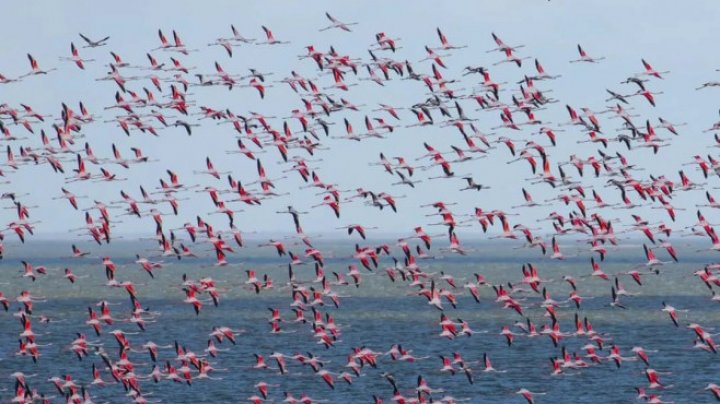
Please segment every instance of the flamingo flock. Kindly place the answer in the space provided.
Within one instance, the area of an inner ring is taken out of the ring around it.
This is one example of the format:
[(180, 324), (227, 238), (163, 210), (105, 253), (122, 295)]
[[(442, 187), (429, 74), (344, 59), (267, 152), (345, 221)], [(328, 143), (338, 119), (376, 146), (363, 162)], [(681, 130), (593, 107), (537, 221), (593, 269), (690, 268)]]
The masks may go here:
[[(113, 49), (122, 37), (83, 33), (53, 40), (69, 42), (68, 52), (54, 60), (6, 56), (0, 65), (0, 90), (72, 74), (105, 94), (104, 102), (72, 101), (83, 94), (70, 87), (53, 110), (37, 109), (21, 99), (0, 98), (0, 136), (5, 156), (0, 162), (3, 208), (0, 253), (9, 282), (0, 284), (0, 338), (14, 342), (0, 351), (0, 399), (15, 403), (180, 402), (164, 395), (184, 390), (190, 401), (317, 403), (321, 402), (430, 403), (482, 402), (489, 384), (505, 391), (495, 401), (539, 403), (559, 389), (582, 388), (581, 378), (627, 378), (636, 388), (623, 393), (629, 402), (670, 403), (664, 396), (683, 397), (685, 401), (720, 400), (719, 372), (706, 371), (692, 391), (678, 391), (682, 374), (667, 368), (667, 357), (692, 363), (717, 363), (718, 339), (712, 320), (670, 295), (650, 309), (637, 302), (644, 296), (657, 296), (652, 284), (670, 278), (677, 288), (695, 288), (708, 308), (720, 302), (720, 266), (711, 255), (720, 251), (714, 215), (720, 160), (711, 149), (720, 145), (720, 122), (708, 122), (709, 150), (704, 149), (702, 133), (683, 133), (684, 122), (655, 112), (672, 95), (666, 85), (674, 75), (643, 54), (627, 62), (627, 75), (580, 100), (562, 100), (552, 85), (578, 73), (587, 80), (613, 57), (595, 53), (591, 43), (564, 48), (565, 60), (541, 60), (530, 48), (495, 31), (479, 38), (461, 38), (449, 28), (429, 27), (423, 38), (404, 38), (393, 29), (365, 36), (362, 22), (326, 11), (302, 41), (271, 25), (217, 27), (205, 37), (185, 37), (181, 30), (162, 26), (127, 56)], [(662, 332), (688, 342), (669, 353), (655, 338), (634, 339), (620, 329), (604, 329), (610, 318), (640, 324), (648, 313), (662, 318)], [(45, 223), (34, 214), (49, 211), (64, 222), (61, 256), (39, 255)], [(378, 313), (367, 315), (363, 300), (376, 305), (378, 289), (392, 291), (388, 311), (403, 307), (419, 319), (404, 329)], [(287, 56), (292, 63), (271, 70), (236, 66), (250, 47)], [(513, 257), (513, 268), (501, 277), (478, 263), (501, 250)], [(678, 165), (656, 173), (647, 162), (673, 161), (672, 145), (690, 143), (693, 151)], [(60, 285), (91, 299), (90, 305), (55, 301), (53, 287)], [(312, 45), (338, 37), (368, 44), (363, 53), (346, 53), (341, 46)], [(221, 396), (219, 385), (241, 379), (251, 381), (254, 389)], [(541, 368), (542, 382), (507, 378), (510, 371)], [(158, 285), (168, 285), (172, 309), (154, 309)], [(266, 217), (282, 218), (285, 228), (267, 238)], [(391, 104), (393, 90), (414, 94), (414, 103)], [(246, 313), (233, 300), (272, 304)], [(381, 346), (371, 334), (381, 331), (398, 342)], [(471, 54), (478, 64), (459, 67), (452, 59)], [(217, 102), (227, 97), (245, 100), (249, 109)], [(696, 91), (714, 91), (717, 81), (699, 82)], [(488, 194), (504, 194), (505, 204), (488, 204)], [(177, 146), (190, 137), (207, 150)], [(48, 314), (56, 305), (68, 305), (60, 319)], [(483, 341), (482, 350), (464, 349), (468, 340)], [(494, 317), (498, 328), (478, 319), (480, 314)], [(181, 156), (182, 164), (169, 165), (167, 155)], [(298, 378), (307, 391), (288, 388)], [(292, 343), (304, 344), (305, 352), (289, 350)], [(495, 357), (514, 358), (512, 363), (492, 362)], [(442, 136), (419, 137), (431, 128)], [(64, 323), (61, 333), (51, 330), (55, 323)], [(686, 259), (694, 270), (678, 269)], [(398, 229), (394, 217), (409, 225)]]

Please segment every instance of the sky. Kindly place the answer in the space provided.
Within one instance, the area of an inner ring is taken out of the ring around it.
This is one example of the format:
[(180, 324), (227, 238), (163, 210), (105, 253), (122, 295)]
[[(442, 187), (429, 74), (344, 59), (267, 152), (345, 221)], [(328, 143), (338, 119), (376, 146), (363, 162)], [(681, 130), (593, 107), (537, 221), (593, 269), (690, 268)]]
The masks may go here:
[[(117, 87), (113, 82), (94, 80), (105, 75), (112, 50), (132, 64), (147, 65), (146, 53), (159, 45), (158, 28), (170, 37), (174, 28), (193, 51), (187, 56), (161, 51), (152, 52), (161, 63), (176, 55), (185, 66), (197, 67), (192, 73), (212, 73), (215, 60), (231, 73), (246, 73), (248, 68), (274, 73), (268, 79), (278, 81), (294, 70), (326, 87), (331, 84), (331, 76), (319, 75), (312, 60), (298, 58), (309, 44), (324, 52), (332, 45), (340, 53), (365, 59), (378, 31), (400, 39), (397, 53), (382, 52), (377, 55), (411, 61), (416, 71), (430, 74), (430, 62), (420, 62), (425, 56), (424, 45), (439, 46), (435, 28), (440, 27), (452, 43), (469, 47), (446, 52), (444, 76), (463, 80), (450, 86), (465, 95), (480, 82), (480, 76), (461, 76), (464, 66), (486, 66), (496, 82), (508, 82), (500, 97), (508, 103), (524, 74), (534, 74), (532, 58), (538, 58), (549, 73), (563, 76), (536, 85), (557, 101), (535, 115), (552, 126), (568, 121), (565, 104), (600, 111), (607, 106), (605, 88), (628, 94), (636, 88), (619, 82), (642, 70), (641, 57), (669, 75), (647, 84), (654, 91), (661, 91), (655, 109), (639, 98), (632, 99), (637, 124), (660, 117), (688, 125), (679, 127), (681, 135), (656, 155), (645, 149), (629, 151), (615, 143), (607, 151), (619, 150), (646, 171), (636, 171), (636, 178), (665, 175), (676, 181), (682, 167), (698, 183), (703, 177), (692, 167), (683, 167), (694, 155), (711, 153), (712, 133), (702, 133), (718, 120), (716, 96), (719, 89), (694, 90), (704, 82), (719, 79), (714, 30), (720, 14), (716, 1), (698, 1), (691, 7), (668, 1), (534, 1), (487, 1), (431, 2), (340, 2), (218, 1), (214, 2), (138, 1), (100, 4), (92, 1), (65, 3), (50, 1), (4, 3), (0, 28), (0, 73), (13, 78), (29, 71), (26, 53), (32, 53), (43, 68), (58, 68), (48, 75), (0, 86), (0, 104), (28, 104), (41, 113), (59, 116), (61, 101), (75, 107), (80, 100), (103, 119), (83, 127), (83, 133), (97, 155), (110, 156), (113, 142), (129, 158), (133, 146), (159, 161), (124, 169), (116, 165), (103, 165), (127, 181), (112, 183), (67, 183), (46, 165), (28, 167), (7, 175), (11, 183), (0, 188), (21, 194), (38, 224), (38, 235), (57, 237), (84, 225), (84, 213), (72, 210), (66, 200), (55, 200), (62, 186), (88, 198), (80, 200), (82, 207), (89, 207), (93, 200), (119, 201), (121, 188), (139, 199), (138, 186), (157, 187), (167, 168), (177, 172), (182, 182), (225, 188), (228, 182), (193, 172), (203, 170), (206, 155), (210, 157), (219, 171), (228, 171), (245, 183), (256, 180), (255, 162), (224, 152), (235, 149), (236, 138), (230, 126), (204, 120), (189, 138), (180, 127), (162, 130), (157, 138), (137, 132), (128, 137), (112, 123), (102, 123), (119, 112), (102, 108), (112, 105)], [(271, 148), (259, 155), (270, 177), (289, 176), (276, 182), (278, 191), (291, 194), (263, 202), (262, 207), (231, 205), (244, 211), (236, 213), (236, 225), (247, 232), (292, 233), (291, 217), (274, 213), (288, 205), (310, 212), (302, 218), (307, 233), (334, 233), (338, 227), (353, 223), (379, 227), (378, 233), (409, 234), (414, 226), (437, 222), (430, 209), (418, 206), (440, 200), (457, 203), (452, 209), (458, 216), (471, 213), (474, 207), (509, 210), (523, 202), (521, 188), (526, 187), (539, 202), (558, 194), (546, 184), (530, 185), (526, 179), (531, 176), (526, 163), (505, 164), (512, 156), (501, 146), (486, 158), (455, 165), (456, 174), (470, 174), (491, 190), (457, 192), (464, 184), (461, 179), (426, 179), (442, 174), (438, 167), (415, 175), (422, 179), (415, 189), (390, 185), (398, 180), (374, 165), (381, 151), (387, 156), (401, 155), (412, 161), (424, 154), (423, 141), (444, 152), (464, 141), (455, 128), (437, 126), (420, 128), (399, 128), (385, 140), (371, 139), (360, 142), (323, 138), (315, 167), (320, 178), (345, 190), (361, 187), (398, 196), (398, 213), (355, 203), (343, 205), (340, 221), (326, 207), (310, 208), (322, 200), (315, 189), (298, 189), (301, 183), (296, 173), (283, 174), (277, 151)], [(333, 136), (344, 135), (343, 118), (349, 119), (360, 133), (365, 115), (393, 120), (383, 112), (372, 112), (379, 102), (405, 107), (420, 102), (430, 95), (420, 82), (393, 79), (383, 87), (348, 76), (347, 83), (359, 83), (347, 93), (331, 92), (364, 107), (358, 112), (341, 112), (331, 116)], [(285, 84), (273, 83), (262, 101), (252, 88), (191, 87), (189, 98), (200, 104), (241, 114), (256, 111), (268, 116), (288, 117), (291, 109), (302, 107), (299, 97)], [(164, 218), (171, 229), (200, 215), (224, 226), (225, 218), (207, 215), (215, 209), (205, 193), (186, 192), (178, 216)], [(558, 147), (548, 149), (554, 166), (572, 154), (585, 158), (596, 153), (597, 145), (575, 143), (587, 137), (574, 126), (558, 134)], [(216, 38), (229, 36), (231, 23), (246, 37), (263, 39), (262, 24), (272, 29), (277, 39), (292, 43), (274, 46), (244, 45), (235, 49), (231, 59), (220, 46), (206, 46)], [(96, 59), (83, 71), (58, 57), (69, 57), (70, 41), (82, 46), (78, 31), (94, 39), (110, 35), (108, 47), (80, 50), (82, 57)], [(694, 204), (705, 202), (702, 190), (680, 193), (671, 202), (680, 209), (677, 228), (695, 223)], [(492, 31), (510, 45), (524, 45), (516, 54), (525, 58), (522, 69), (510, 64), (492, 65), (504, 58), (499, 52), (485, 52), (493, 48)], [(117, 217), (115, 235), (153, 234), (152, 218)], [(477, 111), (473, 100), (463, 99), (459, 102), (485, 133), (500, 124), (499, 111)], [(512, 220), (530, 226), (553, 210), (567, 213), (573, 209), (554, 202), (550, 207), (515, 209), (522, 216)], [(32, 135), (16, 125), (10, 131), (30, 139), (10, 144), (16, 152), (19, 144), (40, 148), (39, 130), (55, 133), (47, 122)], [(495, 134), (549, 144), (533, 127), (525, 127), (519, 133), (500, 128)], [(606, 177), (586, 180), (611, 204), (620, 201), (616, 188), (605, 188)], [(327, 25), (326, 11), (345, 22), (357, 22), (350, 33), (337, 30), (318, 32)], [(569, 64), (577, 56), (576, 45), (581, 43), (590, 55), (607, 58), (598, 64)], [(604, 113), (600, 118), (606, 136), (614, 137), (621, 121)], [(645, 207), (635, 211), (648, 219), (669, 221), (664, 211)], [(604, 208), (603, 215), (627, 222), (631, 212)], [(141, 92), (150, 80), (131, 81), (127, 88)], [(413, 114), (403, 109), (399, 127), (414, 122)], [(0, 211), (3, 224), (16, 218), (12, 209)], [(458, 229), (461, 234), (480, 233), (479, 226)], [(127, 69), (124, 76), (146, 75), (147, 71)], [(288, 120), (295, 131), (300, 129), (297, 121)], [(273, 126), (282, 128), (282, 119), (274, 119)], [(667, 131), (659, 130), (660, 137), (669, 138)], [(711, 178), (709, 188), (719, 183)]]

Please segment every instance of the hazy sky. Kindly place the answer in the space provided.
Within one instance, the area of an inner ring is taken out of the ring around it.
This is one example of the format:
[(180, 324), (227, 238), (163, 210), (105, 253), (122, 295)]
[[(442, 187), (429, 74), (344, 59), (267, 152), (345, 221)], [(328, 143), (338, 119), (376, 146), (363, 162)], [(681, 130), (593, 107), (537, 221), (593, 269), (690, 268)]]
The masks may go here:
[[(231, 127), (203, 119), (191, 138), (178, 128), (163, 129), (159, 138), (134, 131), (129, 139), (120, 128), (102, 121), (118, 114), (118, 110), (102, 110), (114, 103), (115, 83), (94, 81), (106, 73), (111, 49), (132, 64), (148, 65), (145, 53), (159, 45), (157, 30), (162, 29), (169, 38), (175, 28), (189, 48), (200, 50), (187, 56), (161, 51), (152, 52), (163, 63), (175, 56), (197, 73), (212, 73), (215, 60), (231, 73), (246, 73), (250, 67), (275, 74), (267, 79), (277, 81), (295, 70), (325, 87), (333, 83), (330, 75), (319, 76), (313, 61), (297, 59), (309, 44), (325, 52), (331, 44), (339, 53), (368, 60), (367, 50), (379, 31), (400, 39), (397, 53), (379, 52), (379, 56), (412, 61), (415, 71), (430, 74), (430, 62), (418, 62), (425, 57), (424, 45), (439, 46), (435, 29), (440, 26), (453, 44), (469, 46), (443, 58), (449, 69), (441, 71), (447, 79), (461, 78), (461, 69), (469, 64), (488, 67), (495, 82), (509, 82), (500, 98), (507, 103), (524, 74), (534, 74), (532, 59), (525, 60), (521, 69), (512, 64), (492, 65), (504, 57), (493, 49), (492, 31), (512, 45), (525, 44), (516, 55), (540, 59), (549, 72), (563, 77), (536, 85), (557, 101), (535, 115), (552, 126), (568, 121), (565, 104), (600, 111), (605, 108), (606, 87), (625, 94), (635, 92), (635, 86), (618, 84), (627, 77), (642, 70), (641, 57), (660, 70), (671, 70), (665, 79), (648, 82), (649, 89), (662, 92), (654, 109), (641, 98), (632, 98), (636, 124), (662, 117), (688, 126), (679, 127), (681, 135), (655, 157), (647, 148), (629, 151), (615, 143), (607, 151), (619, 150), (647, 170), (634, 173), (637, 179), (663, 174), (679, 182), (677, 170), (694, 155), (711, 153), (712, 133), (701, 133), (717, 120), (717, 89), (694, 90), (703, 82), (719, 79), (715, 27), (720, 18), (720, 7), (713, 1), (693, 2), (692, 7), (669, 1), (533, 1), (483, 2), (336, 2), (219, 1), (215, 2), (131, 1), (119, 3), (34, 1), (5, 3), (3, 9), (0, 73), (13, 78), (30, 70), (25, 54), (32, 53), (43, 68), (58, 67), (48, 75), (0, 87), (0, 103), (31, 105), (38, 112), (59, 116), (61, 101), (75, 107), (80, 100), (102, 119), (84, 128), (77, 147), (88, 140), (97, 155), (111, 157), (111, 142), (128, 158), (134, 145), (159, 162), (132, 166), (129, 171), (117, 165), (104, 166), (128, 181), (113, 183), (75, 183), (66, 186), (76, 194), (90, 196), (80, 202), (85, 208), (95, 199), (107, 202), (120, 200), (120, 188), (139, 198), (138, 184), (153, 189), (168, 168), (177, 171), (183, 183), (227, 187), (227, 182), (192, 173), (203, 169), (205, 157), (210, 155), (219, 171), (232, 171), (234, 177), (248, 183), (256, 179), (255, 163), (238, 155), (225, 155), (237, 142)], [(452, 208), (457, 215), (472, 213), (472, 208), (505, 209), (523, 202), (521, 188), (525, 185), (537, 201), (552, 197), (559, 192), (544, 184), (527, 185), (530, 174), (526, 162), (507, 165), (510, 155), (502, 145), (487, 158), (453, 166), (457, 174), (469, 174), (493, 189), (481, 192), (456, 192), (465, 184), (459, 179), (427, 180), (442, 173), (438, 168), (416, 174), (422, 181), (415, 190), (389, 185), (398, 179), (367, 163), (376, 162), (379, 152), (412, 160), (425, 153), (423, 141), (448, 152), (451, 145), (465, 146), (457, 129), (437, 127), (400, 128), (386, 140), (369, 139), (360, 143), (335, 139), (321, 139), (330, 150), (318, 151), (317, 172), (324, 181), (338, 184), (339, 189), (363, 188), (399, 195), (399, 214), (355, 203), (342, 205), (342, 220), (336, 220), (327, 207), (312, 209), (303, 219), (306, 232), (325, 232), (352, 222), (381, 227), (382, 232), (402, 234), (437, 220), (423, 216), (432, 211), (417, 205), (441, 200), (459, 203)], [(50, 200), (59, 194), (64, 179), (43, 165), (8, 174), (12, 183), (1, 188), (31, 195), (21, 198), (27, 205), (40, 205), (30, 211), (40, 234), (64, 234), (68, 228), (83, 226), (83, 213), (72, 210), (66, 200)], [(346, 93), (333, 90), (334, 95), (366, 106), (359, 112), (345, 111), (332, 115), (332, 135), (343, 135), (342, 117), (347, 117), (361, 133), (365, 114), (393, 120), (383, 112), (370, 112), (380, 102), (407, 107), (428, 97), (423, 83), (396, 78), (382, 86), (348, 76), (347, 83), (360, 83)], [(191, 88), (189, 98), (200, 104), (245, 115), (250, 111), (287, 118), (291, 109), (303, 107), (298, 96), (284, 84), (275, 83), (262, 101), (252, 88)], [(273, 213), (289, 203), (304, 211), (322, 200), (315, 189), (299, 190), (299, 175), (293, 173), (277, 182), (278, 191), (292, 194), (264, 202), (261, 207), (231, 205), (245, 211), (236, 215), (237, 226), (246, 231), (293, 231), (290, 217)], [(229, 36), (232, 23), (247, 37), (263, 39), (262, 24), (271, 28), (278, 39), (291, 41), (289, 45), (270, 46), (242, 45), (230, 59), (222, 48), (206, 46), (216, 38)], [(597, 145), (575, 143), (587, 136), (575, 127), (566, 127), (550, 154), (553, 167), (573, 153), (584, 159), (596, 153)], [(185, 193), (179, 216), (165, 218), (170, 229), (214, 210), (207, 194)], [(94, 38), (110, 35), (108, 47), (80, 50), (83, 57), (96, 59), (83, 71), (58, 57), (69, 56), (70, 41), (82, 46), (78, 31)], [(694, 223), (694, 204), (705, 202), (702, 190), (677, 194), (672, 203), (689, 211), (679, 213), (678, 227)], [(477, 111), (474, 100), (459, 100), (483, 132), (500, 124), (499, 111)], [(124, 216), (115, 233), (153, 233), (152, 218), (136, 219)], [(553, 210), (567, 213), (573, 208), (559, 205), (525, 210), (512, 222), (530, 225)], [(39, 130), (55, 134), (47, 122), (30, 135), (22, 127), (10, 126), (12, 132), (30, 139), (11, 143), (16, 152), (20, 144), (40, 148)], [(259, 155), (270, 177), (278, 177), (284, 168), (274, 147)], [(327, 11), (345, 22), (357, 22), (351, 34), (339, 30), (317, 31), (328, 24), (323, 12)], [(579, 42), (592, 55), (607, 57), (601, 64), (570, 64)], [(520, 141), (531, 138), (546, 146), (547, 138), (532, 134), (538, 127), (524, 127), (521, 133), (502, 129), (495, 132)], [(617, 189), (603, 187), (607, 177), (583, 182), (595, 185), (607, 203), (619, 202)], [(479, 83), (481, 76), (466, 76), (450, 86), (465, 95)], [(621, 121), (606, 114), (600, 117), (605, 136), (613, 137)], [(646, 218), (668, 220), (664, 211), (646, 207), (637, 211)], [(630, 211), (605, 209), (601, 214), (628, 222)], [(146, 80), (128, 82), (128, 89), (140, 92), (151, 83)], [(398, 126), (414, 123), (414, 116), (406, 109)], [(702, 176), (694, 168), (684, 167), (690, 178), (701, 183)], [(16, 218), (12, 209), (1, 212), (4, 224)], [(126, 69), (124, 76), (144, 75), (146, 71)], [(225, 228), (226, 218), (217, 216), (209, 220)], [(459, 230), (460, 234), (480, 231), (476, 226)], [(294, 131), (299, 129), (298, 121), (290, 121)], [(660, 128), (659, 135), (667, 139), (670, 135)], [(525, 119), (519, 111), (515, 115), (520, 123)], [(282, 129), (279, 118), (272, 125)]]

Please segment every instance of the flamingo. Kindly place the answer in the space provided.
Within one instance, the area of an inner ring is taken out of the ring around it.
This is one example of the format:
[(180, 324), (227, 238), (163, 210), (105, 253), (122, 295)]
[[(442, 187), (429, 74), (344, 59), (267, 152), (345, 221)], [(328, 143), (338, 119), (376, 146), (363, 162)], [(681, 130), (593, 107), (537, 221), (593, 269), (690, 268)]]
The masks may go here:
[(107, 43), (106, 43), (110, 38), (110, 36), (107, 36), (99, 40), (93, 40), (89, 38), (81, 33), (77, 34), (85, 41), (86, 45), (86, 46), (83, 47), (92, 48), (99, 47), (107, 45)]
[(570, 63), (584, 62), (589, 63), (597, 63), (606, 58), (604, 57), (592, 57), (588, 55), (581, 45), (578, 44), (577, 47), (578, 52), (580, 56), (580, 58), (575, 60), (571, 60)]
[(659, 79), (663, 79), (662, 74), (666, 74), (670, 72), (668, 71), (663, 71), (661, 72), (654, 69), (645, 59), (641, 59), (642, 64), (645, 69), (645, 71), (637, 75), (637, 76), (641, 76), (646, 75), (655, 77)]
[(350, 26), (359, 24), (357, 22), (345, 23), (338, 20), (331, 15), (327, 12), (325, 12), (325, 15), (329, 21), (330, 20), (332, 24), (326, 27), (320, 29), (319, 31), (326, 31), (330, 29), (337, 28), (347, 32), (353, 32), (349, 27)]
[(30, 76), (37, 75), (46, 75), (50, 72), (57, 70), (56, 68), (52, 68), (47, 70), (44, 70), (39, 67), (39, 64), (35, 58), (31, 54), (27, 54), (27, 57), (31, 66), (31, 71), (23, 75), (19, 76), (19, 80), (20, 79)]
[(73, 62), (82, 70), (86, 69), (85, 68), (85, 63), (90, 62), (95, 60), (93, 59), (82, 59), (79, 55), (79, 53), (77, 49), (74, 44), (75, 43), (71, 43), (71, 51), (72, 57), (68, 58), (61, 58), (61, 60), (68, 60)]
[(527, 389), (523, 388), (522, 388), (514, 393), (520, 395), (529, 403), (527, 404), (533, 404), (535, 403), (534, 398), (535, 395), (543, 395), (547, 393), (532, 392)]
[(263, 42), (256, 42), (256, 45), (260, 45), (264, 44), (271, 45), (276, 45), (287, 44), (291, 43), (287, 41), (282, 41), (275, 39), (275, 38), (272, 31), (267, 27), (263, 25), (262, 28), (265, 33), (266, 37), (267, 40)]

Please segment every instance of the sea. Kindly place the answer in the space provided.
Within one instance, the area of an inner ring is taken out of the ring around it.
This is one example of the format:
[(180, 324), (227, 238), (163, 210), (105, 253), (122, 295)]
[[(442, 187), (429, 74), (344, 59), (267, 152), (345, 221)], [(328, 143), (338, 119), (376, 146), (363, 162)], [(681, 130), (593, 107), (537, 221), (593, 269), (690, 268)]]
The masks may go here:
[[(707, 245), (691, 243), (678, 244), (679, 262), (660, 266), (657, 273), (642, 275), (642, 287), (626, 275), (618, 275), (628, 295), (620, 297), (624, 309), (610, 306), (613, 274), (634, 270), (645, 262), (642, 245), (646, 240), (626, 241), (610, 250), (600, 265), (611, 281), (589, 277), (591, 269), (588, 247), (580, 241), (564, 240), (565, 260), (549, 260), (536, 249), (518, 248), (523, 242), (475, 241), (464, 243), (465, 256), (431, 248), (434, 258), (417, 260), (423, 271), (435, 274), (437, 285), (458, 295), (457, 309), (445, 302), (443, 312), (433, 307), (405, 280), (390, 281), (383, 268), (395, 265), (390, 255), (381, 255), (377, 269), (366, 271), (352, 256), (354, 244), (346, 240), (319, 239), (313, 244), (325, 254), (324, 271), (332, 283), (334, 272), (346, 274), (350, 264), (358, 264), (362, 277), (359, 285), (332, 286), (341, 299), (337, 309), (328, 298), (316, 309), (332, 315), (341, 333), (332, 347), (326, 348), (312, 336), (311, 323), (294, 323), (288, 279), (288, 257), (277, 255), (273, 248), (257, 248), (258, 240), (246, 240), (246, 247), (228, 255), (229, 266), (213, 267), (214, 257), (206, 242), (190, 245), (203, 258), (178, 260), (173, 257), (154, 257), (153, 243), (120, 240), (101, 246), (79, 242), (77, 246), (92, 253), (85, 258), (71, 258), (69, 240), (6, 242), (4, 258), (0, 261), (0, 291), (12, 302), (9, 312), (0, 311), (0, 401), (9, 402), (14, 396), (13, 372), (25, 372), (29, 386), (59, 402), (66, 401), (47, 379), (69, 375), (79, 385), (86, 385), (93, 402), (132, 402), (122, 385), (114, 381), (94, 347), (81, 361), (69, 348), (77, 333), (85, 333), (89, 342), (117, 360), (119, 346), (109, 331), (117, 329), (125, 331), (133, 349), (129, 354), (139, 376), (149, 375), (154, 363), (140, 345), (151, 340), (159, 345), (178, 344), (202, 356), (213, 327), (226, 326), (238, 331), (236, 346), (224, 340), (217, 358), (209, 358), (214, 369), (209, 380), (194, 380), (190, 386), (168, 380), (140, 382), (146, 400), (171, 403), (242, 402), (259, 393), (255, 385), (262, 380), (269, 385), (269, 402), (282, 403), (287, 392), (298, 399), (303, 393), (320, 403), (373, 403), (375, 396), (392, 403), (393, 389), (383, 374), (392, 374), (402, 395), (414, 399), (419, 375), (436, 391), (426, 398), (428, 403), (452, 399), (468, 403), (525, 402), (516, 392), (523, 387), (535, 393), (537, 403), (628, 403), (637, 401), (636, 387), (645, 387), (647, 394), (657, 394), (663, 402), (690, 403), (715, 402), (714, 397), (702, 389), (710, 382), (720, 383), (720, 356), (692, 347), (696, 334), (685, 325), (696, 322), (712, 333), (719, 331), (720, 302), (711, 300), (711, 290), (693, 273), (720, 258), (717, 252), (696, 252)], [(524, 332), (513, 324), (530, 320), (539, 327), (552, 322), (541, 305), (544, 298), (521, 283), (523, 264), (535, 264), (547, 290), (558, 303), (557, 316), (561, 331), (568, 334), (555, 347), (549, 337), (516, 335), (510, 347), (500, 333), (503, 326), (510, 326), (517, 335)], [(561, 348), (584, 355), (583, 347), (590, 342), (587, 336), (573, 336), (575, 315), (589, 320), (606, 343), (599, 356), (607, 356), (613, 343), (627, 359), (619, 366), (608, 360), (580, 369), (567, 368), (554, 376), (550, 360), (561, 355)], [(24, 290), (37, 297), (31, 321), (42, 354), (36, 364), (30, 357), (17, 355), (19, 334), (23, 331), (15, 298)], [(388, 355), (379, 356), (376, 368), (365, 365), (350, 385), (338, 377), (355, 347), (384, 353), (397, 343), (418, 359), (413, 362), (394, 360)], [(127, 320), (132, 305), (124, 288), (107, 287), (102, 257), (109, 256), (117, 265), (117, 280), (134, 282), (140, 303), (155, 314), (143, 331)], [(195, 280), (211, 275), (222, 295), (218, 307), (207, 301), (198, 316), (183, 300), (182, 275)], [(523, 306), (523, 315), (502, 307), (491, 287), (482, 285), (478, 304), (462, 286), (478, 273), (495, 285), (510, 283), (528, 290), (514, 294)], [(288, 357), (288, 374), (280, 374), (269, 356), (273, 353), (315, 355), (336, 379), (332, 390), (310, 367)], [(288, 241), (288, 249), (300, 255), (306, 264), (293, 266), (296, 281), (306, 287), (320, 289), (311, 258), (303, 256), (304, 246)], [(103, 326), (99, 338), (86, 323), (88, 309), (102, 300), (108, 301), (116, 323)], [(467, 322), (477, 334), (449, 339), (440, 336), (440, 314)], [(451, 356), (458, 351), (475, 377), (472, 385), (461, 371), (453, 375), (441, 372), (441, 356)], [(632, 347), (643, 346), (650, 358), (650, 367), (659, 373), (664, 389), (647, 389), (646, 364), (634, 358)], [(273, 288), (259, 291), (245, 284), (247, 270), (255, 270), (259, 279), (266, 275), (273, 279)], [(153, 279), (134, 262), (136, 253), (164, 263)], [(566, 300), (571, 289), (562, 276), (570, 275), (578, 280), (578, 293), (585, 298), (579, 310)], [(34, 281), (22, 276), (22, 260), (48, 269)], [(282, 333), (271, 334), (269, 307), (280, 309)], [(157, 364), (162, 369), (167, 361), (179, 367), (174, 349), (161, 349)], [(675, 327), (667, 314), (661, 311), (663, 301), (678, 309), (680, 327)], [(92, 386), (92, 363), (100, 369), (106, 386)], [(272, 369), (253, 369), (255, 354), (263, 355)], [(499, 372), (486, 374), (482, 360), (486, 352)], [(394, 245), (394, 240), (361, 241), (361, 246)], [(439, 278), (441, 271), (456, 278), (456, 290)], [(63, 277), (64, 269), (70, 267), (78, 278), (74, 284)], [(666, 253), (657, 249), (659, 259), (670, 260)], [(304, 316), (313, 319), (309, 307)]]

